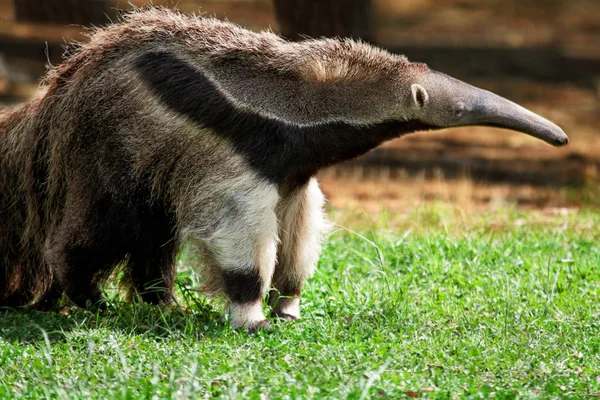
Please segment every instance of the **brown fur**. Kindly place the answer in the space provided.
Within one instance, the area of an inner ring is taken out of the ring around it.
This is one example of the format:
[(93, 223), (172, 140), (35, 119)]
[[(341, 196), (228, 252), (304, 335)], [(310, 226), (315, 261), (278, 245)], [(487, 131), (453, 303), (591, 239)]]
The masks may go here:
[(26, 105), (0, 113), (0, 306), (35, 304), (50, 307), (64, 294), (80, 307), (101, 300), (101, 284), (119, 266), (125, 271), (125, 283), (146, 302), (170, 302), (175, 276), (175, 257), (180, 246), (190, 238), (199, 241), (210, 291), (225, 294), (231, 302), (231, 326), (252, 329), (267, 326), (262, 308), (262, 296), (274, 285), (273, 314), (290, 321), (300, 316), (299, 294), (316, 265), (323, 233), (322, 195), (313, 176), (320, 168), (356, 157), (399, 135), (425, 129), (482, 124), (519, 130), (560, 146), (569, 140), (558, 126), (502, 98), (373, 47), (348, 40), (327, 39), (290, 43), (269, 32), (254, 33), (226, 22), (184, 15), (163, 9), (149, 9), (128, 14), (122, 22), (93, 32), (88, 43), (78, 45), (64, 63), (49, 71), (39, 96)]
[[(367, 125), (381, 120), (395, 104), (396, 77), (428, 68), (358, 42), (333, 40), (316, 40), (292, 44), (269, 32), (253, 33), (226, 22), (189, 16), (164, 9), (149, 9), (128, 14), (120, 23), (92, 32), (89, 42), (79, 45), (64, 63), (48, 71), (40, 96), (27, 104), (0, 114), (0, 306), (55, 302), (63, 291), (80, 306), (100, 298), (99, 285), (119, 265), (123, 265), (133, 292), (142, 292), (154, 280), (165, 287), (166, 293), (145, 296), (148, 301), (169, 301), (174, 277), (174, 257), (181, 243), (190, 235), (208, 236), (226, 195), (220, 182), (236, 182), (242, 190), (255, 173), (248, 174), (250, 161), (239, 154), (230, 141), (198, 126), (163, 104), (145, 85), (132, 65), (138, 55), (157, 50), (173, 52), (182, 63), (196, 62), (221, 81), (235, 106), (245, 110), (244, 86), (237, 88), (228, 75), (220, 76), (216, 66), (228, 63), (257, 79), (263, 79), (262, 73), (268, 70), (285, 89), (300, 87), (307, 99), (282, 99), (296, 103), (301, 117), (314, 116), (317, 124), (328, 121), (328, 110), (317, 103), (322, 100), (331, 105), (348, 104), (348, 113), (336, 112), (335, 118), (353, 120), (356, 110), (364, 110)], [(301, 170), (297, 165), (287, 181), (302, 186), (318, 167), (360, 154), (389, 137), (365, 134), (358, 149), (344, 148), (330, 160), (316, 157), (307, 148), (305, 160), (316, 159), (320, 163)], [(270, 236), (265, 233), (265, 242), (252, 244), (261, 248), (255, 262), (275, 262), (270, 250)], [(263, 108), (278, 119), (286, 119), (288, 107), (270, 111), (281, 99), (267, 99)], [(214, 257), (206, 255), (216, 291), (223, 286)], [(330, 92), (361, 91), (365, 96), (345, 96), (329, 99), (322, 94)], [(327, 135), (322, 157), (329, 157), (329, 147), (345, 142)], [(273, 271), (267, 268), (259, 274), (263, 293)], [(371, 100), (380, 97), (394, 103), (382, 107)], [(285, 258), (289, 264), (303, 255), (288, 254)], [(295, 271), (302, 282), (308, 273)], [(268, 84), (264, 89), (267, 96), (274, 92)], [(304, 157), (298, 152), (296, 162), (301, 163)], [(302, 240), (290, 232), (291, 241)]]

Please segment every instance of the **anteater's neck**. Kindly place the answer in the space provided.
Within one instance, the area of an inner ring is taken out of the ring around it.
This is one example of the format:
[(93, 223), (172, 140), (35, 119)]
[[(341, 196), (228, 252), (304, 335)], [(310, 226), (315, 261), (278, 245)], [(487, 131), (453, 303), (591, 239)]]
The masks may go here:
[(385, 141), (406, 133), (435, 128), (416, 121), (388, 121), (363, 126), (342, 122), (330, 122), (300, 126), (236, 107), (209, 78), (200, 71), (166, 51), (145, 53), (137, 59), (136, 68), (147, 85), (167, 107), (189, 118), (199, 125), (228, 140), (238, 153), (242, 154), (253, 168), (273, 183), (281, 183), (292, 175), (310, 176), (322, 168), (362, 155)]

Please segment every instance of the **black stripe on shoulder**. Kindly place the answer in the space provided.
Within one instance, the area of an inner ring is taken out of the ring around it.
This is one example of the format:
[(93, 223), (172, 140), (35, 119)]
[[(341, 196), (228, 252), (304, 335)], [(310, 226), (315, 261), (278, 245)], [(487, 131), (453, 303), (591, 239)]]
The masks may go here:
[(135, 66), (144, 81), (165, 105), (191, 119), (200, 126), (207, 128), (227, 139), (255, 170), (274, 183), (280, 183), (292, 175), (306, 176), (314, 173), (320, 168), (361, 155), (385, 141), (404, 133), (437, 128), (417, 121), (387, 121), (380, 124), (365, 126), (357, 126), (342, 122), (334, 122), (307, 127), (301, 127), (261, 116), (255, 113), (237, 109), (215, 85), (200, 71), (168, 51), (161, 50), (144, 53), (137, 58)]

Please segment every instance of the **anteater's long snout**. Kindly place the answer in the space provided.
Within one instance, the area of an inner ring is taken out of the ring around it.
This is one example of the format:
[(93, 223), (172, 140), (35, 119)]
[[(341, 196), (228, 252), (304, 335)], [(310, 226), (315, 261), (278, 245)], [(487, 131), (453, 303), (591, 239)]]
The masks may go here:
[(519, 105), (493, 93), (482, 89), (474, 88), (478, 93), (470, 99), (475, 100), (470, 115), (470, 119), (474, 125), (480, 125), (491, 126), (518, 131), (535, 137), (555, 146), (562, 146), (568, 144), (569, 138), (561, 128), (552, 122), (525, 108)]

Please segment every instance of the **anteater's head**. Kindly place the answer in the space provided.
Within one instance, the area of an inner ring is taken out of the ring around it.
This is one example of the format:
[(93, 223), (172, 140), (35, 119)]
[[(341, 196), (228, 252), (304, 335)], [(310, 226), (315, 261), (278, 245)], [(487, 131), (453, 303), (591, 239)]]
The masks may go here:
[(429, 69), (425, 70), (420, 68), (418, 72), (410, 75), (409, 80), (402, 85), (403, 89), (401, 94), (405, 109), (409, 110), (411, 118), (436, 127), (481, 126), (490, 126), (522, 132), (542, 140), (555, 146), (562, 146), (568, 143), (568, 137), (560, 127), (548, 120), (506, 99), (491, 92), (473, 86), (444, 74)]
[[(463, 126), (490, 126), (523, 132), (557, 146), (565, 145), (569, 138), (557, 125), (526, 109), (493, 93), (473, 86), (432, 69), (421, 63), (408, 61), (405, 57), (394, 55), (372, 46), (351, 41), (315, 40), (280, 48), (293, 47), (293, 57), (297, 62), (301, 77), (310, 84), (308, 89), (302, 89), (301, 94), (314, 93), (311, 100), (302, 104), (322, 104), (329, 98), (336, 99), (324, 105), (323, 115), (328, 114), (331, 119), (354, 120), (364, 123), (375, 123), (388, 120), (399, 120), (407, 122), (399, 128), (402, 134), (423, 129), (434, 129)], [(304, 120), (315, 119), (314, 114)]]

